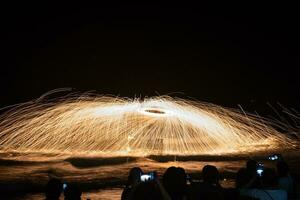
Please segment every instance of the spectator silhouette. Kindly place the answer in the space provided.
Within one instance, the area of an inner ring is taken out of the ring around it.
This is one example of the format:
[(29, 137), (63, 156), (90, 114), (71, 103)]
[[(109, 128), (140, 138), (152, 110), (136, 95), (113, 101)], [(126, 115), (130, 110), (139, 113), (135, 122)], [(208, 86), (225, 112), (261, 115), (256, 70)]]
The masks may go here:
[(202, 170), (202, 174), (203, 182), (193, 184), (191, 189), (190, 198), (192, 200), (198, 200), (202, 199), (215, 200), (222, 200), (224, 199), (223, 190), (219, 183), (219, 173), (216, 167), (211, 165), (205, 165)]
[(63, 186), (61, 181), (59, 179), (55, 178), (51, 178), (48, 182), (46, 186), (45, 197), (46, 195), (46, 200), (59, 200), (59, 198), (62, 192), (62, 186)]
[(187, 194), (187, 186), (188, 188), (187, 181), (187, 175), (184, 169), (185, 168), (177, 167), (178, 172), (178, 176), (179, 188), (181, 188), (181, 191), (184, 196), (188, 195)]
[(131, 197), (138, 184), (142, 183), (141, 182), (140, 178), (143, 173), (143, 172), (140, 167), (135, 167), (130, 170), (127, 183), (123, 191), (121, 196), (121, 200), (127, 200), (131, 199)]
[(247, 196), (255, 198), (262, 200), (287, 200), (287, 194), (285, 191), (278, 188), (277, 179), (277, 177), (275, 171), (272, 169), (267, 168), (263, 171), (261, 180), (262, 182), (262, 188), (260, 189), (244, 189), (240, 190), (241, 194)]
[(155, 181), (151, 181), (147, 182), (143, 182), (137, 185), (135, 189), (135, 190), (132, 191), (132, 196), (131, 194), (130, 200), (164, 200), (161, 191), (159, 187), (156, 183)]
[(258, 164), (257, 161), (251, 159), (247, 161), (246, 165), (246, 169), (254, 175), (256, 175), (256, 171), (257, 165)]
[(184, 169), (183, 168), (169, 167), (165, 172), (163, 176), (163, 185), (166, 191), (169, 195), (172, 200), (181, 200), (186, 198), (187, 183), (186, 178), (186, 174)]
[(64, 199), (67, 200), (81, 200), (82, 191), (80, 189), (76, 184), (68, 184), (64, 190)]
[(235, 183), (237, 195), (239, 200), (249, 200), (256, 199), (258, 198), (253, 198), (244, 194), (244, 191), (249, 189), (253, 183), (254, 180), (256, 180), (256, 178), (253, 179), (253, 177), (251, 173), (246, 169), (248, 168), (242, 168), (237, 172), (236, 177)]
[(250, 159), (251, 160), (248, 160), (246, 164), (246, 168), (248, 175), (252, 176), (251, 177), (251, 180), (249, 180), (248, 185), (245, 187), (250, 188), (259, 188), (261, 187), (261, 183), (257, 174), (257, 170), (258, 162), (254, 160)]
[(255, 175), (252, 170), (248, 170), (247, 168), (242, 168), (237, 172), (236, 179), (236, 188), (238, 189), (242, 189), (249, 188), (247, 189), (254, 188), (261, 188), (261, 181), (259, 176), (258, 176), (256, 171), (255, 170)]
[(279, 161), (277, 164), (278, 183), (279, 188), (286, 191), (288, 195), (289, 200), (290, 199), (294, 198), (294, 182), (289, 172), (289, 168), (287, 163), (283, 161)]
[(235, 182), (236, 189), (247, 188), (249, 188), (250, 183), (251, 185), (252, 176), (246, 168), (242, 168), (237, 172)]

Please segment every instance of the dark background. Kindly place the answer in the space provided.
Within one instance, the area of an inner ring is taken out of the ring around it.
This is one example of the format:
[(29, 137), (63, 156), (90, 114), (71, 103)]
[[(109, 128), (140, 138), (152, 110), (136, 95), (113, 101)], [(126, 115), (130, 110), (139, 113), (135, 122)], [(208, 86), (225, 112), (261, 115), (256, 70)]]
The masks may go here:
[(75, 4), (29, 3), (20, 4), (16, 2), (1, 7), (1, 73), (0, 82), (1, 96), (0, 107), (33, 99), (50, 90), (63, 87), (71, 87), (78, 91), (95, 90), (99, 93), (133, 97), (169, 94), (175, 96), (197, 99), (236, 108), (239, 103), (248, 111), (268, 112), (267, 102), (274, 104), (279, 102), (288, 107), (299, 109), (299, 75), (297, 71), (299, 64), (298, 44), (299, 30), (298, 11), (295, 5), (276, 4), (260, 5), (218, 5), (209, 6), (190, 4), (155, 4), (141, 5), (135, 4), (91, 5)]

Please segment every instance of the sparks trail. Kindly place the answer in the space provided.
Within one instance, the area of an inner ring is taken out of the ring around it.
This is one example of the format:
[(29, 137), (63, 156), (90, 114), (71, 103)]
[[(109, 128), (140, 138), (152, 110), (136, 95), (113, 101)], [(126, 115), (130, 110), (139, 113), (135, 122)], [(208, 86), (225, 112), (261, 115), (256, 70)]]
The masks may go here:
[(40, 99), (17, 106), (0, 116), (0, 151), (27, 151), (57, 153), (86, 154), (93, 153), (110, 156), (125, 155), (139, 156), (152, 155), (186, 155), (221, 154), (247, 152), (281, 148), (280, 145), (290, 143), (289, 139), (271, 127), (269, 122), (253, 115), (246, 115), (237, 111), (206, 103), (162, 96), (143, 99), (130, 99), (84, 94), (86, 95), (71, 95), (59, 98), (54, 101), (44, 102)]

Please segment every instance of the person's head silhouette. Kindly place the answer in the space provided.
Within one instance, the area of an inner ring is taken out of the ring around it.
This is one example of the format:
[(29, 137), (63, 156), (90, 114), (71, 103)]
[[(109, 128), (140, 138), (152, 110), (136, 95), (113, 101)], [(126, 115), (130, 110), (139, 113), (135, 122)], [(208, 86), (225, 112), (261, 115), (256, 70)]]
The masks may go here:
[(186, 185), (187, 184), (186, 179), (186, 174), (184, 169), (182, 168), (172, 166), (167, 169), (163, 175), (163, 185), (166, 190), (172, 199), (173, 198), (181, 198), (185, 195)]
[(80, 189), (76, 184), (68, 184), (64, 190), (64, 194), (65, 200), (80, 200), (81, 198), (82, 191)]
[(144, 172), (140, 169), (142, 168), (136, 167), (132, 168), (129, 172), (128, 181), (128, 185), (134, 186), (138, 184), (139, 182), (140, 184), (140, 178), (143, 173)]
[(241, 188), (245, 186), (250, 183), (252, 178), (252, 174), (250, 173), (249, 172), (246, 168), (242, 168), (237, 172), (236, 177), (236, 188)]
[(204, 166), (202, 170), (202, 174), (203, 182), (213, 184), (218, 184), (219, 180), (219, 173), (216, 167), (211, 165), (207, 165), (205, 166)]
[(184, 169), (185, 168), (177, 167), (178, 178), (178, 182), (180, 183), (182, 187), (185, 187), (187, 183), (187, 175)]
[(163, 175), (163, 184), (166, 189), (166, 190), (170, 190), (175, 188), (177, 184), (178, 175), (177, 168), (173, 166), (167, 169)]
[(277, 168), (277, 172), (279, 177), (283, 177), (288, 176), (289, 172), (289, 167), (287, 163), (283, 161), (279, 161), (276, 166)]
[(256, 174), (257, 163), (258, 165), (257, 161), (251, 159), (249, 160), (248, 160), (246, 164), (246, 168), (250, 173), (255, 174)]
[(48, 182), (46, 186), (45, 197), (46, 195), (46, 200), (58, 200), (61, 194), (62, 190), (62, 183), (59, 179), (55, 178), (51, 178)]
[(272, 189), (277, 188), (278, 185), (277, 178), (275, 170), (274, 170), (270, 168), (266, 168), (262, 173), (262, 185), (264, 189)]

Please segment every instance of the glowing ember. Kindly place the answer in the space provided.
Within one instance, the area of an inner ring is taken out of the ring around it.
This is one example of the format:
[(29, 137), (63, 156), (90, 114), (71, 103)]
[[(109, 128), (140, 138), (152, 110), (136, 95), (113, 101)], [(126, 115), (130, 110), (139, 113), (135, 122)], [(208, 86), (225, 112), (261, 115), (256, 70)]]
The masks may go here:
[(235, 111), (211, 104), (167, 97), (168, 96), (149, 98), (144, 100), (115, 98), (111, 97), (87, 96), (77, 96), (60, 98), (50, 102), (45, 102), (41, 99), (14, 107), (0, 117), (0, 151), (23, 151), (58, 153), (86, 154), (93, 153), (110, 156), (116, 155), (133, 155), (142, 156), (151, 154), (160, 155), (174, 154), (179, 155), (221, 154), (247, 152), (278, 148), (281, 144), (286, 144), (290, 141), (270, 126), (267, 122), (255, 116), (242, 114)]

